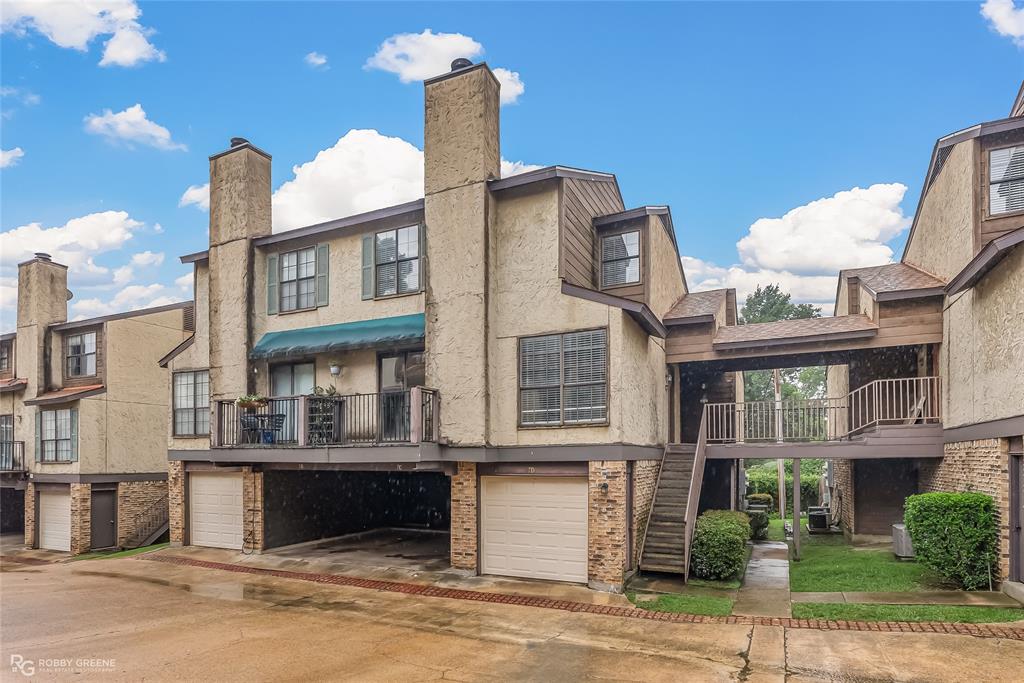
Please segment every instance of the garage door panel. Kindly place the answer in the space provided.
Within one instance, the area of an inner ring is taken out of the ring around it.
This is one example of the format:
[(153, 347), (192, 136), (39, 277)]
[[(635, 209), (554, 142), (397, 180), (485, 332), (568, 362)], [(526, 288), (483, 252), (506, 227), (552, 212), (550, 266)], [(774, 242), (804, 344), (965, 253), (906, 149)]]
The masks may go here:
[(482, 482), (481, 508), (482, 554), (482, 572), (522, 577), (581, 582), (587, 581), (587, 482), (584, 478), (502, 477), (483, 477)]
[(193, 545), (234, 549), (242, 549), (243, 532), (242, 477), (240, 473), (190, 473), (190, 541)]
[(39, 495), (39, 513), (40, 517), (39, 532), (39, 548), (69, 552), (71, 548), (71, 512), (70, 491), (41, 491)]

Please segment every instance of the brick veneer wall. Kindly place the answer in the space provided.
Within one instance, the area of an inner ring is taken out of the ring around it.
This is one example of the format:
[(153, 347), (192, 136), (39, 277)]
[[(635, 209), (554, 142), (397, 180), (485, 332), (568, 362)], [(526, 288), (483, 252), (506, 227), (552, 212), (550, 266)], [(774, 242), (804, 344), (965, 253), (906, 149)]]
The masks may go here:
[(644, 461), (636, 461), (633, 466), (633, 514), (632, 527), (633, 531), (632, 566), (638, 566), (640, 550), (655, 492), (661, 460), (646, 460)]
[(117, 492), (117, 545), (122, 546), (136, 533), (139, 519), (145, 513), (149, 512), (153, 507), (165, 499), (168, 491), (168, 481), (137, 481), (135, 482), (119, 482)]
[(450, 555), (451, 567), (458, 569), (476, 571), (478, 567), (478, 489), (477, 467), (475, 463), (467, 462), (458, 462), (456, 473), (451, 476), (451, 522)]
[(35, 546), (35, 527), (36, 497), (35, 484), (28, 482), (24, 494), (24, 540), (25, 546), (31, 548)]
[(91, 547), (91, 484), (85, 483), (70, 483), (71, 509), (71, 554), (80, 554), (88, 552)]
[(246, 550), (259, 551), (264, 550), (264, 523), (263, 486), (264, 482), (263, 471), (253, 471), (253, 467), (243, 467), (243, 546)]
[(1009, 439), (987, 439), (982, 440), (944, 444), (944, 457), (940, 460), (923, 460), (919, 468), (919, 491), (924, 492), (960, 492), (973, 491), (990, 495), (994, 500), (998, 519), (999, 539), (999, 579), (1009, 576), (1010, 548), (1009, 515)]
[(832, 460), (835, 487), (840, 498), (839, 505), (841, 527), (847, 535), (853, 534), (855, 529), (853, 471), (854, 463), (849, 460)]
[(168, 490), (169, 518), (169, 540), (173, 546), (183, 545), (184, 541), (185, 517), (185, 474), (183, 461), (169, 461), (168, 466), (168, 480), (167, 484)]
[[(622, 591), (627, 554), (626, 542), (627, 518), (627, 463), (623, 461), (589, 461), (588, 529), (588, 571), (590, 587), (600, 590)], [(602, 487), (607, 483), (607, 491)]]

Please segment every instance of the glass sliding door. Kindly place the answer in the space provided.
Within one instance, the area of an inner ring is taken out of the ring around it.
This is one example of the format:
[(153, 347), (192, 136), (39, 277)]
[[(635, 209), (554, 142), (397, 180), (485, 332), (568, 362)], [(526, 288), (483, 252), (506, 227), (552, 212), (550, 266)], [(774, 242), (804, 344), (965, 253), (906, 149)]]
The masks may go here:
[[(298, 404), (296, 399), (282, 399), (278, 397), (290, 397), (313, 394), (315, 386), (315, 366), (313, 362), (272, 366), (271, 371), (271, 394), (268, 408), (271, 421), (281, 421), (280, 432), (275, 435), (275, 441), (291, 443), (297, 441), (297, 426)], [(276, 415), (283, 415), (283, 420), (273, 417)]]
[(415, 386), (422, 386), (424, 382), (424, 360), (422, 351), (411, 351), (379, 356), (380, 422), (380, 441), (404, 442), (410, 439), (410, 402), (408, 389)]

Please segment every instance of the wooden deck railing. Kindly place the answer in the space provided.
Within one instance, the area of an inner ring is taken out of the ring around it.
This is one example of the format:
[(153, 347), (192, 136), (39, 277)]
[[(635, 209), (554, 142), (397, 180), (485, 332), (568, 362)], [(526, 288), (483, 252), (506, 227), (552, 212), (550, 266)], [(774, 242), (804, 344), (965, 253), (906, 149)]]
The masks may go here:
[(877, 425), (936, 423), (941, 421), (941, 386), (939, 377), (876, 379), (840, 398), (726, 403), (708, 403), (705, 408), (704, 418), (707, 422), (707, 443), (766, 442), (817, 442), (847, 439)]
[(239, 408), (234, 401), (216, 401), (214, 444), (218, 447), (301, 447), (371, 445), (434, 442), (438, 440), (440, 400), (437, 390), (419, 387), (401, 391), (327, 396), (313, 395), (273, 397), (263, 406), (256, 408)]

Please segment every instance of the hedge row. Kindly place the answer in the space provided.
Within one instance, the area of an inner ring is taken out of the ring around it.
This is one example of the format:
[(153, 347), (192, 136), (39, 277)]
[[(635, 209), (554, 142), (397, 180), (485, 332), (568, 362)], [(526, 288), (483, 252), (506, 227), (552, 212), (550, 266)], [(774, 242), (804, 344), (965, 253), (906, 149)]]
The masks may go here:
[(751, 528), (750, 519), (746, 513), (726, 510), (708, 510), (697, 518), (691, 550), (690, 568), (692, 574), (700, 578), (717, 580), (732, 578), (742, 570), (746, 554), (746, 543), (751, 537)]
[(905, 522), (911, 537), (915, 555), (919, 562), (968, 590), (991, 587), (994, 567), (997, 561), (997, 526), (995, 508), (992, 498), (981, 493), (927, 493), (907, 497), (905, 505)]
[[(762, 493), (769, 494), (774, 501), (778, 501), (778, 474), (756, 471), (747, 473), (747, 494)], [(819, 485), (820, 477), (813, 475), (809, 477), (801, 477), (801, 506), (805, 511), (810, 506), (819, 504)], [(792, 512), (792, 497), (793, 481), (792, 477), (787, 475), (785, 480), (786, 490), (787, 512)]]

